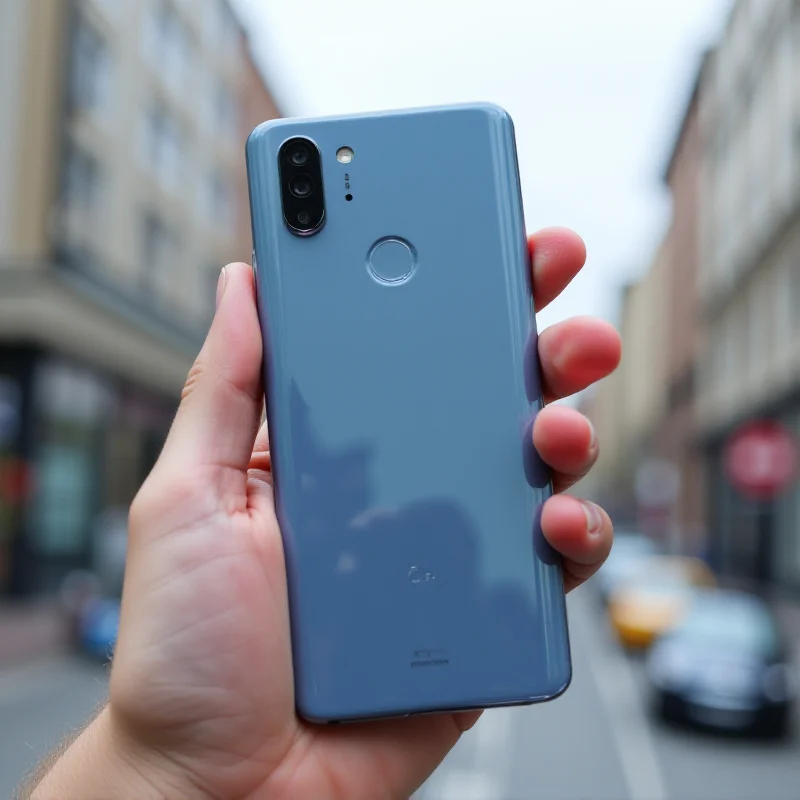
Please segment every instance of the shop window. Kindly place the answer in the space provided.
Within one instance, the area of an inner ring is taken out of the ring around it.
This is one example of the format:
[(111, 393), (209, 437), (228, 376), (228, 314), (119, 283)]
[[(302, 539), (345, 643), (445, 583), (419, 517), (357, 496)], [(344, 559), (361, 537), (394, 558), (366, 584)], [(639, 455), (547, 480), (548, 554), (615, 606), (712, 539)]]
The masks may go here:
[(177, 187), (184, 173), (185, 136), (183, 128), (178, 120), (165, 104), (154, 101), (145, 115), (142, 135), (141, 150), (144, 164), (164, 187), (173, 189)]
[(72, 47), (72, 67), (70, 75), (70, 95), (73, 107), (81, 111), (98, 112), (107, 108), (111, 95), (111, 62), (109, 50), (102, 36), (86, 20), (81, 18), (74, 29)]
[(52, 557), (80, 558), (88, 546), (88, 536), (92, 518), (96, 468), (91, 432), (66, 425), (48, 425), (46, 441), (39, 450), (36, 469), (37, 481), (36, 497), (31, 509), (33, 520), (32, 528), (37, 549), (41, 554)]
[(170, 0), (159, 0), (145, 21), (144, 36), (143, 43), (146, 57), (168, 86), (177, 92), (183, 88), (191, 71), (193, 47), (192, 38), (187, 25), (178, 10)]
[(87, 214), (97, 213), (101, 207), (102, 171), (97, 158), (76, 144), (71, 144), (68, 150), (64, 176), (64, 199), (68, 208)]
[(171, 229), (157, 214), (149, 212), (144, 215), (142, 222), (141, 243), (142, 287), (147, 294), (154, 295), (158, 293), (158, 289), (169, 285), (170, 276), (174, 274), (173, 265), (173, 259), (177, 258), (177, 237)]

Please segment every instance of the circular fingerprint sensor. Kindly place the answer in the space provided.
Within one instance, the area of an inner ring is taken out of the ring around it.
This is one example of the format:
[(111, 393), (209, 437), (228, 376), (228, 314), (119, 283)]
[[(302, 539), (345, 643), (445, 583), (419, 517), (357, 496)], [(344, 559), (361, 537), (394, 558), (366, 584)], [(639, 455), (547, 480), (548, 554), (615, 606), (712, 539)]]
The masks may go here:
[(370, 273), (379, 282), (386, 285), (397, 285), (406, 282), (414, 273), (417, 263), (417, 256), (415, 248), (407, 241), (398, 237), (385, 237), (374, 243), (369, 252), (367, 260), (367, 265)]

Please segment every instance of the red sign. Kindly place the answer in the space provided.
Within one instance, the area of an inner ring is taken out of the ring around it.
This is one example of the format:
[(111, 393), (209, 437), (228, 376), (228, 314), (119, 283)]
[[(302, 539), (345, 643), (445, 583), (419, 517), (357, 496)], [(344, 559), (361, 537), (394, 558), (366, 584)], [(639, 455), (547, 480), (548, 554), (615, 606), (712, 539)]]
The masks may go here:
[(32, 478), (30, 470), (26, 464), (20, 459), (9, 459), (4, 461), (0, 460), (0, 500), (13, 506), (23, 502), (29, 495), (31, 491)]
[(796, 475), (798, 463), (797, 443), (792, 433), (778, 423), (771, 421), (758, 421), (743, 425), (730, 439), (724, 453), (724, 467), (728, 478), (735, 488), (752, 500), (772, 500), (789, 485)]

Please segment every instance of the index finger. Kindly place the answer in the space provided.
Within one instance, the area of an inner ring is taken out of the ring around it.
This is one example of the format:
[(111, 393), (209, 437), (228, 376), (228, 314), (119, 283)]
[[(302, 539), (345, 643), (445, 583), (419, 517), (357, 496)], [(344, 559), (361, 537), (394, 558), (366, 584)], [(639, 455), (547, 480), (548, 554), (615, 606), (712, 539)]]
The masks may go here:
[(558, 297), (585, 264), (586, 250), (583, 240), (574, 232), (565, 228), (546, 228), (529, 237), (529, 245), (532, 261), (532, 279), (535, 310), (540, 311)]

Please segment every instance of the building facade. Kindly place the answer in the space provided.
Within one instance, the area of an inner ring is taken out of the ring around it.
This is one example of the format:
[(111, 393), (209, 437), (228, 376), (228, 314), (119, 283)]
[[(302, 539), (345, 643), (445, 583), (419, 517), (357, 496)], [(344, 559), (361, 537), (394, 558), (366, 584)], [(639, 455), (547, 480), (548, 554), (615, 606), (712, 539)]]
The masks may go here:
[(667, 309), (664, 302), (667, 284), (670, 252), (669, 237), (662, 241), (653, 260), (642, 277), (623, 289), (619, 317), (619, 329), (622, 341), (622, 360), (617, 370), (598, 385), (585, 409), (596, 430), (600, 444), (600, 454), (593, 474), (581, 488), (607, 508), (618, 527), (640, 527), (659, 539), (667, 536), (664, 518), (653, 519), (642, 514), (636, 489), (639, 470), (656, 456), (656, 443), (654, 437), (659, 420), (663, 417), (667, 383)]
[[(253, 129), (266, 120), (280, 117), (281, 113), (264, 80), (253, 53), (249, 41), (243, 36), (242, 44), (243, 64), (241, 90), (242, 99), (239, 116), (239, 141), (245, 142)], [(251, 220), (249, 209), (249, 197), (245, 159), (239, 158), (232, 176), (234, 180), (235, 198), (238, 205), (236, 217), (237, 221), (236, 237), (238, 260), (250, 263), (253, 249)]]
[(108, 512), (126, 508), (156, 458), (171, 421), (185, 377), (208, 329), (220, 267), (227, 261), (249, 257), (246, 187), (242, 182), (244, 113), (264, 119), (279, 114), (252, 61), (240, 23), (224, 0), (5, 0), (0, 6), (0, 594), (22, 595), (53, 591), (68, 569), (89, 565)]
[(653, 448), (674, 476), (673, 499), (669, 510), (671, 548), (678, 552), (707, 556), (705, 457), (698, 439), (695, 419), (697, 360), (702, 344), (702, 337), (698, 301), (698, 274), (700, 267), (700, 205), (702, 145), (698, 115), (701, 82), (705, 72), (702, 66), (691, 92), (663, 178), (673, 201), (668, 235), (669, 249), (662, 301), (665, 313), (664, 331), (666, 348), (666, 388), (661, 416), (653, 436)]
[[(775, 418), (800, 437), (800, 242), (800, 3), (780, 0), (736, 1), (723, 36), (702, 73), (698, 115), (702, 146), (700, 218), (702, 222), (698, 296), (704, 331), (702, 352), (697, 369), (697, 427), (708, 458), (709, 531), (717, 563), (726, 574), (800, 587), (800, 489), (795, 482), (778, 502), (765, 509), (746, 501), (728, 483), (723, 466), (724, 443), (740, 423), (756, 418)], [(766, 528), (758, 519), (766, 511), (769, 519)]]

